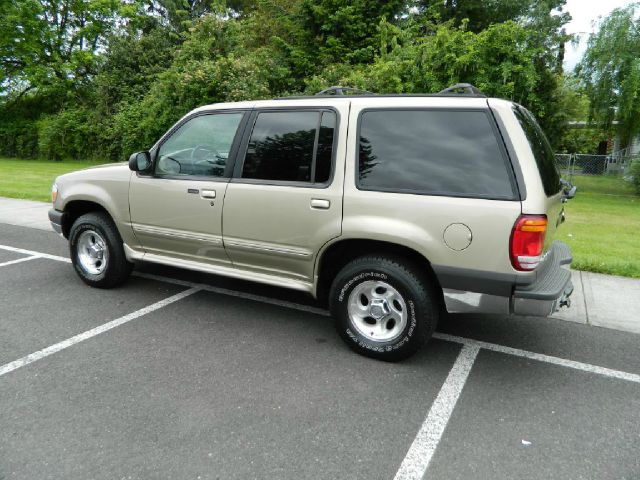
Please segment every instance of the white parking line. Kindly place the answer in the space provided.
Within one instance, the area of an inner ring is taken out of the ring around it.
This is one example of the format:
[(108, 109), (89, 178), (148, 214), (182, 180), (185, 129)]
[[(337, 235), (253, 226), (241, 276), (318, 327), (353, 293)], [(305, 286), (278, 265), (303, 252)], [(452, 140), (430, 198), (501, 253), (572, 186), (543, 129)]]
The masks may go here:
[[(442, 333), (435, 333), (433, 337), (440, 340), (462, 344), (462, 348), (416, 437), (395, 476), (396, 480), (418, 479), (423, 477), (434, 454), (480, 350), (484, 349), (582, 371), (640, 384), (640, 375), (501, 345)], [(329, 312), (315, 307), (227, 289), (147, 273), (133, 272), (138, 277), (190, 287), (185, 291), (125, 316), (0, 367), (0, 376), (59, 351), (81, 341), (99, 334), (202, 290), (261, 302), (321, 315), (329, 316)], [(0, 249), (26, 254), (34, 257), (43, 258), (70, 263), (68, 258), (7, 246), (0, 245)]]
[(65, 257), (53, 255), (48, 254), (14, 247), (5, 245), (0, 245), (0, 249), (17, 253), (45, 258), (62, 262), (71, 263), (70, 259)]
[[(432, 337), (437, 339), (481, 348), (520, 357), (552, 364), (618, 379), (640, 383), (640, 375), (630, 373), (566, 359), (515, 348), (437, 332)], [(133, 273), (140, 277), (185, 286), (196, 287), (213, 292), (261, 302), (312, 313), (325, 316), (331, 316), (328, 311), (320, 308), (243, 292), (226, 289), (157, 275), (138, 272)]]
[[(133, 275), (139, 277), (187, 287), (196, 287), (211, 292), (248, 299), (270, 304), (299, 310), (320, 315), (329, 316), (327, 311), (319, 308), (258, 295), (202, 284), (172, 278), (148, 273), (138, 272), (133, 272)], [(4, 245), (0, 245), (0, 249), (49, 259), (68, 263), (72, 263), (69, 258), (62, 257)]]
[[(498, 352), (553, 364), (565, 367), (636, 383), (640, 383), (640, 375), (561, 358), (515, 348), (437, 332), (432, 337), (442, 340), (467, 345), (473, 345), (486, 349)], [(258, 295), (241, 292), (172, 278), (163, 276), (139, 272), (134, 272), (135, 276), (213, 292), (252, 300), (326, 316), (330, 316), (329, 312), (319, 308)], [(0, 245), (1, 249), (43, 258), (70, 263), (70, 259), (64, 257), (46, 254), (40, 252), (8, 246)]]
[(557, 365), (564, 367), (604, 376), (636, 383), (640, 383), (640, 375), (571, 360), (505, 346), (482, 341), (441, 333), (435, 333), (433, 337), (441, 340), (459, 343), (506, 354)]
[(0, 267), (11, 265), (28, 261), (33, 260), (38, 258), (42, 258), (38, 255), (30, 255), (32, 256), (25, 257), (10, 261), (5, 261), (7, 262), (0, 263)]
[(200, 288), (191, 288), (114, 320), (79, 334), (55, 344), (4, 365), (0, 366), (0, 376), (4, 375), (22, 367), (88, 339), (131, 321), (135, 319), (173, 303), (200, 291)]
[(447, 425), (473, 365), (480, 350), (479, 346), (464, 344), (457, 358), (431, 407), (429, 412), (393, 480), (414, 480), (421, 479), (425, 473)]

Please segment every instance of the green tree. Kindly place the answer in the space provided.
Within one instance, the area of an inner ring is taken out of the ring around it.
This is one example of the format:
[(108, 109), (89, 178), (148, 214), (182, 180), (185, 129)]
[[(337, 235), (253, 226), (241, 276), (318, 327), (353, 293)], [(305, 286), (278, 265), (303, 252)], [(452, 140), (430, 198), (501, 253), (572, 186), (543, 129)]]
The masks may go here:
[(528, 11), (534, 0), (429, 0), (418, 1), (418, 6), (429, 15), (438, 15), (441, 20), (446, 21), (453, 20), (457, 26), (461, 25), (463, 20), (467, 20), (467, 28), (475, 33), (486, 29), (489, 25), (517, 19)]
[(270, 72), (250, 51), (239, 56), (239, 31), (237, 23), (212, 15), (207, 15), (195, 22), (190, 31), (187, 39), (176, 53), (170, 67), (159, 74), (144, 96), (137, 101), (126, 102), (114, 116), (108, 135), (111, 139), (110, 154), (111, 158), (122, 158), (133, 151), (148, 148), (175, 122), (190, 110), (201, 105), (226, 101), (230, 102), (269, 97), (268, 76)]
[(115, 26), (115, 20), (121, 3), (116, 0), (23, 0), (6, 2), (0, 22), (0, 84), (6, 91), (21, 92), (35, 88), (43, 88), (60, 83), (66, 87), (85, 81), (95, 72), (97, 51), (105, 46), (104, 42), (106, 34)]
[(375, 35), (378, 21), (382, 18), (391, 21), (406, 8), (406, 3), (400, 0), (358, 0), (350, 2), (346, 2), (339, 0), (305, 0), (302, 5), (302, 14), (304, 31), (308, 32), (308, 43), (311, 53), (318, 56), (322, 64), (337, 62), (357, 63), (370, 61), (374, 55), (376, 46)]
[(368, 0), (342, 2), (335, 0), (27, 0), (0, 0), (0, 155), (122, 159), (133, 150), (149, 147), (170, 125), (194, 107), (208, 103), (273, 97), (303, 92), (314, 93), (338, 82), (378, 92), (434, 92), (462, 80), (475, 84), (487, 94), (511, 99), (531, 108), (555, 143), (566, 122), (566, 97), (558, 67), (561, 62), (566, 16), (556, 12), (565, 0), (490, 0), (482, 11), (478, 0), (423, 2), (428, 8), (414, 8), (416, 2)]
[(478, 33), (466, 30), (465, 22), (458, 28), (450, 21), (443, 24), (427, 23), (421, 18), (401, 26), (384, 21), (380, 23), (377, 37), (380, 43), (379, 52), (373, 63), (354, 66), (334, 64), (308, 80), (308, 92), (313, 92), (329, 84), (343, 84), (381, 93), (424, 93), (437, 92), (455, 83), (464, 82), (471, 83), (488, 95), (512, 100), (529, 108), (538, 117), (554, 143), (558, 141), (561, 128), (552, 126), (567, 122), (561, 115), (561, 97), (553, 67), (555, 63), (555, 52), (548, 52), (548, 57), (542, 56), (544, 50), (534, 41), (537, 33), (527, 26), (511, 21), (493, 25)]
[(586, 90), (591, 102), (591, 116), (595, 123), (605, 130), (612, 129), (614, 120), (618, 121), (617, 130), (620, 136), (623, 148), (628, 146), (633, 136), (640, 132), (640, 20), (638, 16), (638, 4), (632, 4), (626, 8), (615, 10), (601, 22), (598, 31), (590, 36), (586, 53), (576, 70), (586, 86)]
[(477, 33), (487, 28), (491, 25), (512, 20), (530, 19), (544, 15), (551, 11), (556, 11), (564, 5), (567, 0), (422, 0), (418, 2), (418, 6), (422, 13), (431, 16), (436, 15), (443, 21), (452, 20), (456, 26), (460, 26), (464, 20), (467, 20), (467, 29)]

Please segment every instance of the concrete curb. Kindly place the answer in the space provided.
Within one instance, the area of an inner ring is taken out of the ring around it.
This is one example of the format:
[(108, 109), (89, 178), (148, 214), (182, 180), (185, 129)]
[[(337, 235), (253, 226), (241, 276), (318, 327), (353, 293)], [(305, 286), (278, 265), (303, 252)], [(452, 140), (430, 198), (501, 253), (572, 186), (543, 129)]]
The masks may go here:
[(3, 223), (49, 231), (53, 231), (52, 230), (48, 217), (48, 212), (51, 207), (51, 203), (0, 197), (0, 223)]
[(640, 334), (640, 280), (630, 278), (579, 271), (572, 271), (572, 279), (574, 286), (571, 308), (561, 310), (551, 317), (574, 322), (632, 332)]
[[(631, 332), (640, 333), (640, 279), (636, 279), (578, 271), (572, 271), (572, 279), (574, 286), (574, 290), (571, 307), (557, 312), (552, 318), (595, 326)], [(3, 223), (48, 231), (52, 231), (48, 218), (48, 211), (51, 207), (50, 203), (0, 197), (0, 223)]]

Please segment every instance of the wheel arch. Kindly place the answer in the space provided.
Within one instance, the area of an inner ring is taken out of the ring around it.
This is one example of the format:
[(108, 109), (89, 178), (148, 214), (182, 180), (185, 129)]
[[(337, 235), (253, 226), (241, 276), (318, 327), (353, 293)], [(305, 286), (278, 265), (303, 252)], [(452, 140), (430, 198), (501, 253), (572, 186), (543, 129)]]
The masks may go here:
[(334, 278), (345, 265), (357, 257), (374, 254), (381, 255), (390, 255), (404, 258), (412, 264), (417, 266), (434, 288), (440, 305), (444, 307), (444, 298), (442, 288), (429, 260), (419, 252), (414, 249), (398, 243), (360, 238), (351, 238), (339, 240), (325, 246), (318, 256), (316, 264), (316, 286), (315, 291), (317, 299), (323, 304), (327, 304), (329, 290)]
[(64, 207), (64, 214), (62, 222), (62, 232), (64, 237), (68, 238), (73, 223), (82, 215), (92, 212), (102, 212), (108, 215), (114, 221), (113, 217), (109, 211), (100, 203), (94, 200), (73, 199), (67, 202)]

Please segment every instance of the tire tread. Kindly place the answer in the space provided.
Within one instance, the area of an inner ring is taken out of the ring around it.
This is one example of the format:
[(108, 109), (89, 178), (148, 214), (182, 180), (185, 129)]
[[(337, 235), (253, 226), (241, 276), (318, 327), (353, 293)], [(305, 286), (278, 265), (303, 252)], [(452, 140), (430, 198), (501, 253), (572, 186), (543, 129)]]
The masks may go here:
[[(437, 325), (439, 309), (434, 288), (427, 276), (402, 256), (387, 254), (369, 254), (357, 258), (348, 263), (336, 276), (332, 284), (329, 297), (331, 313), (336, 320), (335, 327), (342, 338), (356, 351), (371, 357), (389, 361), (398, 361), (407, 358), (415, 353), (432, 335)], [(424, 294), (414, 300), (421, 304), (416, 307), (419, 311), (426, 312), (427, 319), (421, 322), (422, 328), (418, 328), (411, 342), (408, 342), (406, 347), (390, 352), (374, 352), (360, 347), (346, 336), (343, 326), (339, 320), (340, 316), (338, 294), (343, 283), (340, 279), (350, 277), (358, 272), (374, 267), (388, 270), (397, 275), (404, 276), (406, 280), (415, 287), (421, 288)]]

